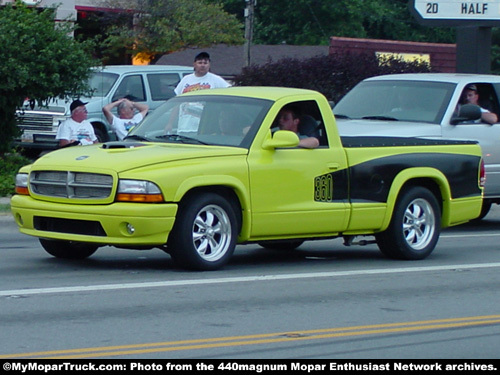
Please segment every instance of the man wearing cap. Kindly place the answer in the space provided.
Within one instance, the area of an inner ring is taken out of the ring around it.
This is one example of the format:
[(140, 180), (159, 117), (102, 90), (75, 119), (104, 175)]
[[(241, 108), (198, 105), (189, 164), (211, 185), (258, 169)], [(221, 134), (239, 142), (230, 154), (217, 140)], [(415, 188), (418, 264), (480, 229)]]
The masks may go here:
[[(479, 103), (479, 96), (477, 87), (475, 84), (471, 84), (465, 87), (464, 94), (464, 100), (465, 104), (472, 104), (480, 106)], [(491, 124), (498, 122), (498, 118), (496, 114), (484, 108), (480, 107), (481, 109), (481, 120), (486, 123)]]
[(187, 75), (180, 81), (175, 90), (176, 95), (192, 91), (217, 88), (225, 88), (231, 85), (221, 77), (215, 74), (210, 72), (210, 55), (206, 52), (201, 52), (195, 56), (194, 63), (194, 73)]
[(89, 145), (94, 143), (98, 143), (93, 127), (87, 119), (87, 110), (85, 106), (87, 104), (78, 99), (72, 102), (70, 106), (71, 117), (62, 123), (59, 127), (57, 132), (56, 139), (59, 140), (59, 146), (80, 145)]
[[(174, 91), (177, 96), (188, 92), (208, 89), (221, 88), (225, 88), (231, 85), (221, 77), (210, 72), (210, 55), (206, 52), (201, 52), (195, 56), (194, 63), (194, 73), (184, 76), (176, 87)], [(201, 108), (193, 103), (183, 103), (179, 110), (173, 112), (169, 122), (166, 127), (166, 132), (172, 131), (172, 122), (174, 122), (174, 118), (178, 117), (177, 132), (189, 133), (197, 132), (200, 119), (199, 115)]]

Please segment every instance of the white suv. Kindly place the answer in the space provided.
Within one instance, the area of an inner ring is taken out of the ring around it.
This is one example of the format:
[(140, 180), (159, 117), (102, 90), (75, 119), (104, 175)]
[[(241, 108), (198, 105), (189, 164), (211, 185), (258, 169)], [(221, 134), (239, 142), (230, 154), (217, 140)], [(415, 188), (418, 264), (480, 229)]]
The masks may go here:
[[(102, 107), (109, 103), (126, 96), (137, 102), (146, 103), (152, 111), (165, 101), (175, 95), (174, 89), (182, 77), (193, 72), (193, 68), (186, 66), (152, 65), (145, 66), (117, 65), (95, 70), (90, 79), (90, 85), (94, 90), (94, 95), (90, 98), (81, 97), (82, 101), (87, 102), (88, 119), (92, 124), (99, 141), (103, 142), (117, 139), (115, 134), (111, 129), (102, 112)], [(55, 99), (46, 107), (30, 107), (28, 101), (22, 110), (18, 111), (18, 125), (21, 131), (21, 137), (13, 142), (15, 146), (19, 146), (34, 155), (42, 151), (58, 148), (58, 143), (55, 138), (59, 124), (70, 116), (69, 105), (73, 99)]]

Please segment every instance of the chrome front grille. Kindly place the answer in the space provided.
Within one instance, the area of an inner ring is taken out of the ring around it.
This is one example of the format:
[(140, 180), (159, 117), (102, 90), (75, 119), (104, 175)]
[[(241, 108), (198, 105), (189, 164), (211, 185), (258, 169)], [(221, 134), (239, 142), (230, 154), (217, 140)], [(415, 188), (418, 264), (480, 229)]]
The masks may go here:
[(54, 118), (55, 114), (51, 113), (31, 112), (22, 112), (18, 114), (18, 123), (22, 129), (39, 130), (52, 130), (54, 123)]
[(111, 175), (92, 173), (61, 171), (35, 171), (30, 174), (30, 187), (32, 192), (39, 195), (54, 197), (60, 197), (72, 199), (105, 199), (110, 197), (113, 185), (113, 178)]

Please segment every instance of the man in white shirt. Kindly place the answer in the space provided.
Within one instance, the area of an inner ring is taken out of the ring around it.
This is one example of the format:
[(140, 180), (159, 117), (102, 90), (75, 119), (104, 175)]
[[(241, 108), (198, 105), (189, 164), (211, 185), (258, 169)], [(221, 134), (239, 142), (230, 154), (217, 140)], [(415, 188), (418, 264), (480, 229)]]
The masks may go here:
[[(201, 52), (195, 56), (194, 63), (194, 73), (184, 76), (176, 87), (174, 91), (176, 95), (180, 95), (184, 93), (201, 90), (219, 88), (226, 88), (231, 85), (221, 77), (210, 72), (210, 55), (206, 52)], [(178, 115), (178, 119), (177, 132), (197, 132), (200, 119), (198, 113), (201, 112), (202, 106), (195, 103), (181, 104), (180, 111), (173, 114), (173, 118)], [(171, 130), (171, 125), (167, 125), (167, 131)]]
[(59, 127), (56, 135), (56, 139), (59, 140), (59, 145), (60, 147), (72, 145), (88, 145), (98, 143), (93, 127), (89, 121), (87, 121), (87, 110), (85, 106), (88, 103), (85, 103), (80, 100), (75, 100), (70, 104), (71, 117), (62, 123)]
[(221, 77), (215, 74), (210, 72), (210, 55), (206, 52), (201, 52), (194, 58), (194, 73), (184, 76), (177, 86), (175, 90), (176, 95), (192, 91), (217, 88), (225, 88), (231, 85)]
[[(149, 109), (148, 105), (139, 103), (133, 102), (126, 98), (122, 98), (103, 107), (102, 110), (106, 118), (117, 135), (118, 139), (121, 140), (127, 135), (130, 129), (142, 121)], [(117, 107), (118, 118), (112, 113), (112, 109)], [(134, 113), (136, 109), (138, 112)]]

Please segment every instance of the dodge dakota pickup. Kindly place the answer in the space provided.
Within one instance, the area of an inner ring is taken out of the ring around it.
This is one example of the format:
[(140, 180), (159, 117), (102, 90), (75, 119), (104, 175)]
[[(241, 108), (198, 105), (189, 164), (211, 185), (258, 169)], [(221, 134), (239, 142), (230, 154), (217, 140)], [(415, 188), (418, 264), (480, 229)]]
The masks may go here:
[[(485, 217), (493, 203), (500, 203), (500, 123), (491, 124), (481, 120), (481, 111), (491, 111), (500, 118), (500, 76), (493, 75), (437, 73), (419, 73), (415, 74), (396, 74), (369, 78), (359, 83), (335, 105), (334, 109), (340, 136), (395, 136), (437, 138), (478, 141), (482, 149), (486, 174), (483, 206), (480, 218)], [(479, 96), (478, 105), (466, 104), (466, 95), (469, 87), (474, 88)]]
[[(165, 251), (182, 267), (201, 270), (217, 270), (229, 261), (237, 244), (256, 243), (268, 248), (292, 249), (311, 239), (343, 238), (346, 245), (376, 242), (382, 253), (391, 258), (414, 260), (426, 258), (435, 248), (442, 228), (466, 222), (477, 217), (481, 211), (483, 166), (480, 146), (474, 141), (455, 141), (397, 137), (340, 137), (329, 102), (318, 92), (299, 89), (263, 87), (233, 87), (187, 93), (169, 100), (131, 131), (124, 141), (64, 148), (49, 153), (19, 171), (16, 180), (16, 193), (11, 200), (12, 212), (21, 232), (38, 237), (43, 248), (53, 256), (63, 258), (84, 258), (93, 254), (99, 247), (109, 245), (120, 248), (145, 249), (159, 248)], [(301, 126), (313, 126), (320, 145), (312, 149), (300, 148), (298, 133), (277, 127), (280, 109), (291, 103), (302, 112)], [(369, 236), (367, 240), (356, 241), (355, 236)]]

